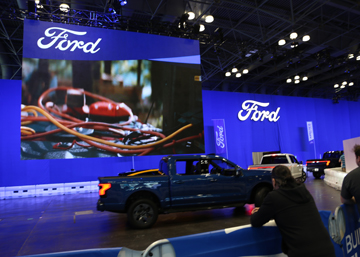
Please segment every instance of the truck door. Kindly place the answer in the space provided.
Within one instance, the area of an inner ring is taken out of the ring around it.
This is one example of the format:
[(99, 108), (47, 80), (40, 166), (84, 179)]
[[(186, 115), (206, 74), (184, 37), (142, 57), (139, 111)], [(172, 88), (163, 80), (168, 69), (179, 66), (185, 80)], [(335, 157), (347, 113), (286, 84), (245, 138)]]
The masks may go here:
[(171, 177), (170, 182), (171, 197), (172, 203), (172, 207), (178, 207), (194, 205), (204, 205), (208, 204), (213, 201), (213, 195), (211, 194), (213, 185), (216, 181), (212, 177), (209, 172), (208, 168), (209, 164), (207, 159), (193, 159), (185, 160), (181, 159), (175, 161), (175, 167), (176, 173)]
[(221, 203), (242, 202), (240, 201), (246, 200), (246, 187), (244, 179), (242, 176), (236, 176), (236, 171), (239, 167), (222, 159), (212, 159), (210, 162), (210, 172), (213, 177), (217, 182), (212, 184), (214, 185), (211, 190), (212, 192), (214, 201)]
[(292, 174), (294, 178), (296, 178), (301, 177), (303, 168), (302, 164), (299, 163), (297, 159), (293, 155), (289, 155), (290, 161), (291, 164), (292, 162), (292, 168), (291, 166), (292, 172)]

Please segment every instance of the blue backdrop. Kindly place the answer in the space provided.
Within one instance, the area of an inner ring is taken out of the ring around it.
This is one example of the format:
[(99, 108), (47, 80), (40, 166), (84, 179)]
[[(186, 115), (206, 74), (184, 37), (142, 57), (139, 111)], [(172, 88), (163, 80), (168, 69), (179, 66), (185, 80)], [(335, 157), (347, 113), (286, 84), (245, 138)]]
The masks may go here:
[[(360, 136), (360, 120), (358, 114), (360, 103), (356, 102), (341, 101), (334, 105), (330, 99), (305, 98), (211, 91), (203, 91), (204, 129), (205, 135), (206, 153), (215, 153), (215, 145), (213, 125), (212, 119), (224, 119), (225, 122), (229, 159), (237, 163), (244, 168), (252, 164), (252, 152), (271, 151), (279, 151), (293, 153), (302, 161), (315, 157), (314, 146), (308, 143), (306, 121), (313, 121), (315, 141), (317, 155), (329, 150), (342, 150), (342, 140)], [(0, 103), (1, 113), (3, 123), (0, 129), (0, 187), (11, 186), (90, 181), (94, 181), (100, 176), (115, 175), (120, 172), (131, 169), (134, 165), (135, 169), (158, 167), (160, 156), (92, 158), (74, 159), (20, 160), (20, 121), (21, 81), (0, 80), (1, 99)], [(252, 100), (269, 103), (269, 107), (259, 107), (259, 111), (264, 110), (274, 111), (280, 106), (278, 122), (262, 121), (253, 121), (249, 119), (241, 122), (238, 118), (238, 113), (242, 108), (242, 103), (246, 100)]]

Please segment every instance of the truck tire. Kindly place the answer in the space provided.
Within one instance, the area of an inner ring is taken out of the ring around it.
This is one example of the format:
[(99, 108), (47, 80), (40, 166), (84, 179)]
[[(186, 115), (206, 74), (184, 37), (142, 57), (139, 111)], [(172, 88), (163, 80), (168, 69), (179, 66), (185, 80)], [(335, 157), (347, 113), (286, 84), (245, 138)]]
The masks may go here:
[(128, 221), (131, 226), (138, 229), (143, 229), (150, 228), (156, 221), (158, 217), (158, 209), (155, 203), (149, 199), (143, 198), (141, 199), (135, 200), (130, 206), (127, 212)]
[(269, 187), (263, 187), (259, 189), (255, 194), (254, 202), (255, 206), (256, 207), (260, 207), (264, 200), (266, 196), (271, 190)]
[(320, 178), (322, 174), (319, 172), (313, 172), (313, 174), (314, 178), (319, 179)]
[(301, 183), (304, 183), (305, 182), (307, 178), (307, 175), (303, 170), (302, 173), (301, 177), (297, 178), (296, 180)]

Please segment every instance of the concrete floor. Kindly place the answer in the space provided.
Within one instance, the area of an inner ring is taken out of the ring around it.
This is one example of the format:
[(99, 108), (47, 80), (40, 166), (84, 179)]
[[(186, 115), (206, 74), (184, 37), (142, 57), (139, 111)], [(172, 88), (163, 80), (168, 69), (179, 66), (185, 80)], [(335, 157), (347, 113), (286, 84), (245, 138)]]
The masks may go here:
[[(136, 250), (143, 250), (153, 242), (160, 239), (175, 237), (205, 232), (249, 224), (249, 205), (242, 208), (229, 208), (216, 210), (176, 213), (160, 215), (157, 222), (151, 229), (141, 230), (134, 230), (127, 226), (125, 214), (102, 212), (96, 211), (96, 203), (99, 196), (95, 193), (84, 194), (52, 196), (6, 200), (0, 200), (0, 256), (6, 257), (86, 249), (96, 248), (125, 247)], [(340, 204), (340, 192), (326, 185), (322, 179), (316, 179), (310, 174), (305, 184), (313, 196), (319, 210), (328, 210), (333, 212)]]

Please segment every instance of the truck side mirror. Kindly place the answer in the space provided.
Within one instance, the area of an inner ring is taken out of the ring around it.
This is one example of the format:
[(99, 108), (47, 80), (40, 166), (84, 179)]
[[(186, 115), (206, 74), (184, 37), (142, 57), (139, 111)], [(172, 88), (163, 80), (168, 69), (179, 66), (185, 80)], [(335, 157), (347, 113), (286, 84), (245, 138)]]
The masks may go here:
[(235, 174), (236, 177), (242, 176), (242, 171), (240, 169), (236, 169)]

